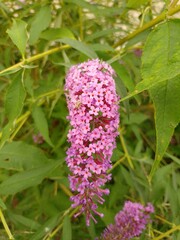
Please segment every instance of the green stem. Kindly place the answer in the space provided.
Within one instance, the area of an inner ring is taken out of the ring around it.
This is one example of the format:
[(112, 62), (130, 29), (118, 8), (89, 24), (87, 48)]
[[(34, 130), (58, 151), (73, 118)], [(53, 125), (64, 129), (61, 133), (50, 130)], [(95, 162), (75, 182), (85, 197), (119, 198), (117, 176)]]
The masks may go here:
[(180, 5), (178, 5), (178, 6), (174, 8), (170, 8), (169, 10), (164, 12), (157, 17), (152, 20), (149, 22), (145, 24), (140, 28), (139, 28), (122, 39), (120, 39), (116, 44), (115, 43), (113, 47), (115, 48), (123, 44), (136, 36), (149, 28), (150, 28), (158, 23), (162, 21), (168, 16), (170, 16), (178, 12), (179, 10), (180, 12)]
[(79, 17), (80, 31), (80, 38), (82, 42), (83, 39), (83, 21), (82, 10), (83, 9), (79, 8)]
[(25, 116), (27, 117), (23, 119), (13, 133), (10, 138), (10, 141), (12, 141), (21, 128), (27, 120), (29, 116), (27, 115)]
[(42, 98), (45, 97), (52, 95), (55, 95), (57, 93), (62, 93), (62, 90), (60, 89), (56, 89), (51, 91), (50, 91), (40, 95), (37, 97), (37, 100)]
[(4, 227), (5, 230), (9, 238), (9, 240), (13, 240), (14, 238), (10, 231), (10, 230), (7, 224), (2, 211), (0, 208), (0, 218)]
[(134, 169), (134, 165), (133, 164), (130, 156), (127, 149), (125, 142), (123, 137), (122, 132), (121, 133), (119, 129), (120, 135), (120, 140), (125, 154), (125, 158), (126, 157), (131, 168)]
[(109, 173), (113, 171), (113, 169), (114, 169), (122, 162), (123, 162), (126, 157), (127, 156), (123, 156), (123, 157), (119, 159), (119, 160), (114, 163), (116, 164), (113, 164), (112, 168), (107, 171), (107, 173)]
[(171, 8), (174, 8), (179, 1), (180, 0), (173, 0), (171, 4), (170, 5)]
[[(48, 238), (45, 239), (50, 240), (56, 235), (58, 231), (62, 229), (63, 225), (63, 222), (58, 226), (57, 227), (48, 237)], [(73, 208), (70, 208), (66, 211), (65, 212), (63, 216), (63, 218), (67, 215), (69, 214), (69, 216), (70, 217), (71, 217), (77, 212), (79, 208), (78, 207), (74, 209), (70, 214), (69, 213), (72, 209)]]
[(174, 232), (178, 230), (180, 230), (180, 225), (174, 227), (173, 228), (166, 232), (155, 238), (152, 239), (154, 240), (158, 240), (166, 238), (168, 236)]
[(1, 71), (0, 70), (0, 75), (5, 73), (9, 71), (18, 69), (20, 67), (24, 67), (22, 66), (26, 64), (42, 58), (45, 56), (49, 55), (62, 50), (70, 48), (70, 46), (68, 45), (62, 45), (64, 46), (57, 47), (44, 52), (28, 58), (16, 64)]
[(67, 188), (64, 184), (60, 183), (60, 187), (62, 190), (62, 192), (63, 190), (65, 194), (69, 197), (73, 196), (72, 192), (68, 189), (70, 188)]
[(155, 214), (155, 218), (160, 220), (165, 223), (171, 226), (174, 226), (174, 223), (172, 223), (160, 216), (156, 215)]

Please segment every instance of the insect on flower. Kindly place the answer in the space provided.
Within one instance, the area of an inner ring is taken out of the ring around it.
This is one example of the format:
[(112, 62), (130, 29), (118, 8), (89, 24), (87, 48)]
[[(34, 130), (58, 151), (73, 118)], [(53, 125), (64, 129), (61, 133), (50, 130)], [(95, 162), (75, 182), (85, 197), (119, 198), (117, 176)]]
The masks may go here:
[(77, 101), (75, 104), (75, 108), (79, 108), (81, 105), (81, 101)]

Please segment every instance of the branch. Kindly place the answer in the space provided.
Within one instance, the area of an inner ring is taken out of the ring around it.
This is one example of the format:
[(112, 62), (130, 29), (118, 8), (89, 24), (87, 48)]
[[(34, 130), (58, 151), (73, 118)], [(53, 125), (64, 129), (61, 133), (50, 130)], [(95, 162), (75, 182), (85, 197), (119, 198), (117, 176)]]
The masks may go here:
[(180, 225), (174, 227), (173, 228), (166, 232), (161, 234), (157, 237), (153, 238), (153, 240), (158, 240), (163, 239), (167, 237), (174, 232), (178, 230), (180, 230)]
[(164, 12), (157, 17), (152, 20), (149, 22), (145, 24), (140, 28), (139, 28), (122, 39), (120, 39), (116, 44), (115, 43), (113, 47), (115, 48), (119, 46), (128, 41), (136, 36), (149, 28), (151, 28), (151, 27), (156, 25), (158, 23), (162, 22), (167, 16), (171, 16), (180, 11), (180, 5), (178, 5), (178, 6), (174, 8), (170, 8), (167, 12)]
[(0, 75), (4, 74), (10, 71), (15, 70), (22, 67), (26, 64), (42, 58), (45, 56), (49, 55), (62, 50), (70, 48), (70, 46), (68, 45), (62, 45), (64, 46), (57, 47), (44, 52), (33, 56), (26, 59), (16, 64), (1, 71), (0, 70)]

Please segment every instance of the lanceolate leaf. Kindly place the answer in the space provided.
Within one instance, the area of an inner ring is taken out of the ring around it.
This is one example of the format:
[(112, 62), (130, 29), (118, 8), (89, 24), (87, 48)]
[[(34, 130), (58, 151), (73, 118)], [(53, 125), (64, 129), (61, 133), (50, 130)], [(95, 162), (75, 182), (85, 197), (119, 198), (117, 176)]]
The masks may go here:
[(20, 171), (25, 170), (31, 169), (37, 167), (42, 166), (47, 163), (47, 158), (45, 154), (40, 149), (36, 147), (20, 141), (16, 141), (14, 142), (8, 143), (1, 148), (0, 153), (0, 168), (4, 168), (4, 169)]
[(17, 20), (13, 20), (13, 24), (11, 28), (12, 29), (8, 29), (7, 32), (13, 42), (17, 47), (21, 53), (23, 57), (24, 57), (26, 45), (27, 43), (28, 37), (26, 28), (27, 28), (27, 23), (21, 20), (15, 19)]
[(12, 221), (16, 223), (19, 223), (31, 230), (37, 230), (42, 226), (39, 223), (31, 219), (21, 215), (16, 214), (12, 213), (14, 212), (8, 211), (8, 214), (11, 220)]
[(5, 112), (7, 116), (9, 121), (12, 121), (19, 116), (22, 110), (26, 94), (22, 82), (22, 72), (18, 72), (9, 87), (6, 94), (5, 105)]
[(41, 34), (40, 38), (46, 39), (46, 40), (50, 41), (59, 39), (64, 38), (70, 38), (75, 39), (75, 38), (72, 32), (67, 28), (50, 28), (48, 29)]
[(71, 223), (70, 219), (68, 215), (66, 215), (63, 222), (63, 229), (62, 240), (71, 240), (72, 238), (72, 234)]
[(159, 82), (167, 80), (172, 78), (180, 74), (180, 35), (178, 29), (180, 29), (180, 19), (171, 20), (159, 25), (155, 30), (151, 32), (146, 42), (142, 59), (142, 75), (143, 81), (136, 85), (136, 89), (138, 93), (144, 90), (149, 89)]
[(33, 20), (30, 30), (30, 36), (29, 43), (32, 45), (37, 41), (40, 36), (41, 32), (47, 28), (48, 27), (51, 20), (51, 11), (50, 6), (45, 6), (41, 8), (39, 12), (37, 12)]
[(140, 0), (136, 1), (132, 0), (128, 0), (127, 7), (130, 8), (137, 8), (144, 4), (145, 4), (149, 1), (147, 0)]
[(152, 99), (154, 103), (155, 111), (155, 115), (156, 135), (157, 139), (156, 150), (156, 157), (150, 174), (150, 178), (152, 177), (156, 170), (160, 161), (162, 158), (167, 148), (174, 131), (175, 128), (180, 121), (180, 75), (174, 78), (157, 84), (155, 87), (151, 88), (150, 93)]
[(6, 206), (1, 198), (0, 199), (0, 209), (1, 207), (4, 211), (6, 208)]
[(61, 213), (56, 213), (58, 214), (54, 215), (43, 224), (42, 226), (38, 228), (38, 231), (33, 234), (32, 237), (29, 238), (29, 240), (38, 240), (43, 239), (43, 237), (48, 233), (44, 230), (46, 230), (50, 233), (51, 232), (54, 227), (55, 229), (55, 227), (58, 222), (59, 216), (60, 218)]
[(42, 109), (43, 108), (41, 108), (37, 106), (36, 105), (33, 109), (32, 114), (35, 124), (35, 125), (37, 129), (41, 134), (45, 140), (49, 145), (53, 146), (53, 144), (50, 139), (49, 137), (49, 133), (48, 124), (44, 113)]
[(136, 89), (133, 93), (138, 93), (149, 88), (151, 96), (154, 103), (155, 111), (156, 137), (157, 137), (156, 148), (156, 156), (155, 161), (150, 174), (151, 179), (155, 171), (167, 148), (175, 128), (179, 122), (180, 118), (180, 110), (179, 106), (180, 98), (179, 91), (180, 93), (180, 78), (179, 80), (180, 72), (180, 36), (178, 31), (176, 30), (180, 28), (180, 20), (171, 20), (159, 25), (155, 30), (151, 32), (146, 42), (142, 59), (142, 73), (143, 81), (136, 85)]
[(4, 128), (3, 126), (2, 133), (0, 141), (0, 150), (1, 148), (9, 138), (11, 134), (14, 129), (14, 126), (13, 121), (8, 122)]
[(11, 195), (16, 194), (16, 193), (33, 186), (35, 186), (41, 183), (44, 178), (48, 177), (49, 174), (58, 167), (61, 163), (60, 161), (58, 162), (55, 161), (55, 162), (46, 163), (46, 165), (33, 169), (14, 174), (5, 180), (0, 184), (0, 193), (3, 195)]
[(91, 3), (84, 0), (64, 0), (65, 3), (71, 3), (75, 4), (80, 7), (83, 8), (90, 10), (90, 12), (91, 12), (98, 16), (114, 16), (121, 14), (122, 14), (123, 10), (123, 8), (122, 7), (118, 8), (117, 6), (115, 7), (106, 7), (99, 4), (91, 4)]
[(64, 38), (65, 39), (60, 39), (59, 41), (69, 45), (79, 51), (91, 58), (96, 58), (98, 57), (94, 50), (92, 50), (89, 46), (82, 42), (72, 39)]
[[(123, 78), (124, 76), (122, 73), (120, 64), (118, 62), (114, 62), (112, 65), (112, 66), (115, 70), (116, 74), (117, 72), (117, 77), (115, 77), (116, 86), (116, 90), (120, 97), (122, 98), (128, 95), (127, 94), (127, 93), (125, 85), (125, 79)], [(129, 114), (129, 102), (128, 100), (124, 102), (124, 105), (128, 114)]]

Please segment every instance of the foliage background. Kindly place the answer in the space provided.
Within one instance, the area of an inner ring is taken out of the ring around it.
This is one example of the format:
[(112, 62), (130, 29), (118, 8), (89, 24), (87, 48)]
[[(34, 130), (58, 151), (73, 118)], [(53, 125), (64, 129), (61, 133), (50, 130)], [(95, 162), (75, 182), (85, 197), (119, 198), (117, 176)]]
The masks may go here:
[[(179, 173), (180, 155), (180, 129), (179, 125), (180, 117), (180, 38), (179, 1), (124, 0), (120, 1), (98, 1), (72, 0), (12, 1), (0, 0), (0, 7), (0, 60), (0, 126), (1, 130), (0, 171), (0, 216), (2, 221), (0, 233), (0, 239), (27, 239), (31, 240), (46, 239), (61, 239), (65, 240), (78, 239), (94, 239), (102, 232), (106, 225), (113, 223), (114, 216), (120, 210), (127, 199), (143, 203), (152, 202), (156, 209), (152, 227), (151, 225), (140, 239), (180, 239), (180, 213), (180, 177)], [(117, 73), (116, 81), (117, 90), (121, 97), (120, 108), (121, 115), (120, 136), (117, 140), (117, 146), (112, 157), (113, 166), (112, 170), (113, 180), (107, 185), (111, 192), (103, 206), (99, 206), (99, 210), (105, 214), (104, 218), (98, 220), (98, 224), (91, 223), (90, 228), (86, 227), (84, 217), (72, 218), (75, 210), (70, 208), (71, 204), (69, 198), (72, 194), (69, 188), (68, 177), (69, 172), (65, 162), (66, 151), (68, 147), (66, 136), (70, 125), (66, 119), (68, 112), (63, 91), (65, 75), (70, 66), (89, 59), (98, 57), (110, 63)]]

